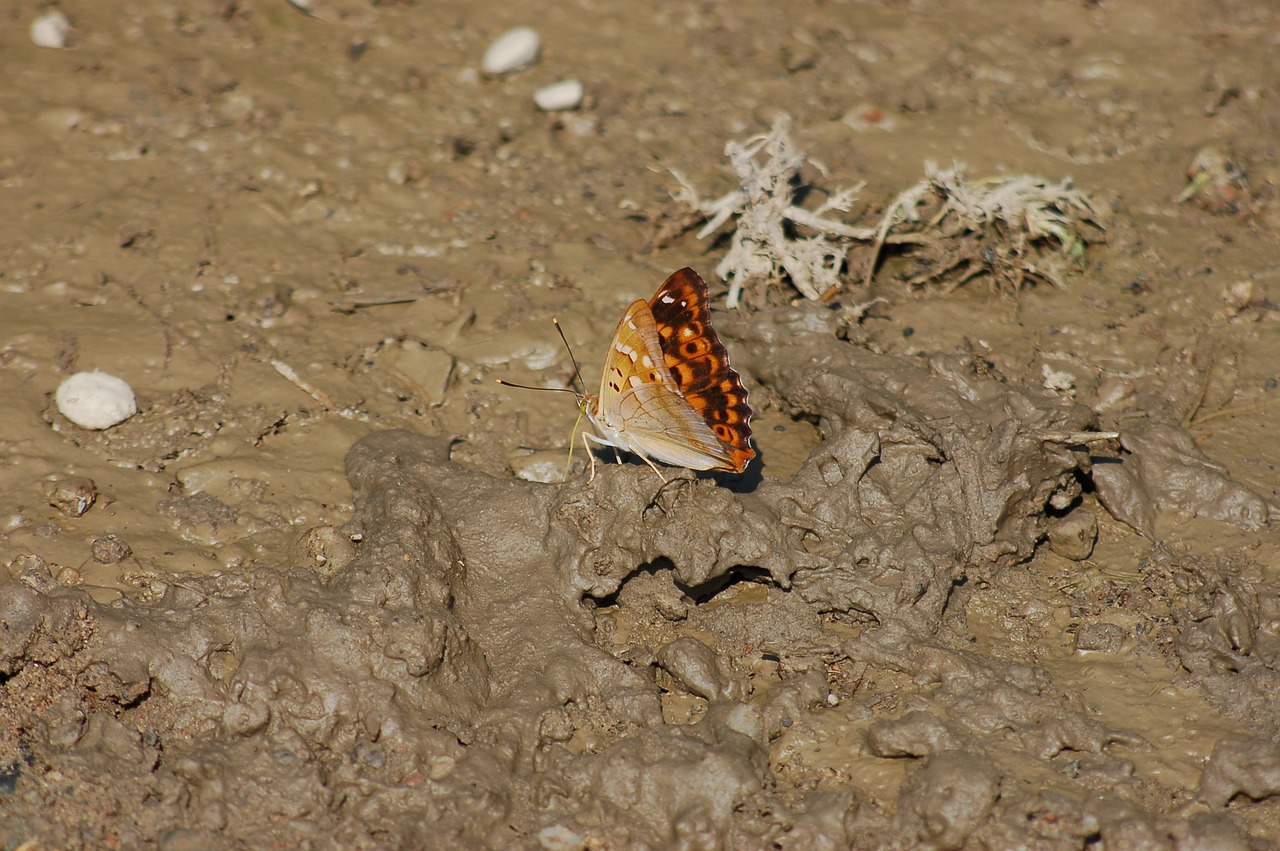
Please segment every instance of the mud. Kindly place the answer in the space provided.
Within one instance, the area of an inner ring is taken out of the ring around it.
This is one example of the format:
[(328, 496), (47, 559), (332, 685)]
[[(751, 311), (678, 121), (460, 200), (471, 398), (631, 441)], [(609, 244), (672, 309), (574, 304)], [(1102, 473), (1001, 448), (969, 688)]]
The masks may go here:
[[(12, 84), (0, 92), (0, 451), (0, 839), (5, 847), (309, 848), (1264, 848), (1280, 843), (1280, 579), (1276, 573), (1276, 163), (1276, 13), (1264, 4), (977, 4), (948, 8), (759, 4), (427, 8), (416, 4), (160, 4), (144, 0), (120, 9), (67, 5), (68, 49), (34, 47), (26, 29), (43, 8), (26, 2), (4, 11), (0, 47)], [(812, 302), (779, 283), (749, 282), (735, 311), (714, 276), (730, 238), (696, 239), (673, 170), (714, 195), (734, 188), (724, 145), (767, 130), (783, 108), (810, 162), (800, 173), (812, 198), (865, 181), (848, 218), (874, 221), (930, 160), (1072, 183), (1107, 213), (1105, 237), (1054, 275), (1023, 274), (1037, 259), (989, 244), (1013, 224), (968, 235), (960, 253), (913, 256), (901, 241), (851, 254), (842, 289)], [(549, 320), (558, 316), (591, 383), (620, 311), (686, 264), (712, 283), (716, 326), (752, 397), (757, 458), (740, 477), (652, 469), (603, 455), (592, 479), (579, 452), (564, 478), (572, 397), (499, 388), (493, 378), (561, 386), (573, 371)], [(94, 368), (127, 378), (140, 413), (109, 431), (85, 431), (61, 417), (52, 398), (61, 377)], [(483, 49), (507, 27), (534, 23), (544, 39), (538, 64), (501, 80), (478, 75)], [(531, 104), (536, 88), (576, 75), (589, 92), (581, 111), (546, 115)]]

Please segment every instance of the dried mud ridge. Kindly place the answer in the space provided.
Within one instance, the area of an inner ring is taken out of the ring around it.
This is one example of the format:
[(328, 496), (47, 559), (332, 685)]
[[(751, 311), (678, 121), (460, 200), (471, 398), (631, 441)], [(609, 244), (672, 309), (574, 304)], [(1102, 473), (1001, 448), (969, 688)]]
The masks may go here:
[[(60, 587), (33, 556), (19, 580), (0, 585), (0, 681), (4, 686), (0, 835), (7, 848), (39, 832), (47, 847), (158, 844), (161, 848), (288, 847), (806, 848), (897, 845), (1074, 848), (1092, 841), (1158, 848), (1180, 840), (1246, 848), (1246, 831), (1228, 800), (1280, 792), (1280, 750), (1266, 741), (1222, 741), (1186, 801), (1112, 792), (1132, 772), (1125, 755), (1148, 746), (1134, 732), (1103, 726), (1043, 668), (972, 650), (964, 622), (965, 603), (1020, 567), (1050, 532), (1091, 544), (1090, 518), (1078, 509), (1082, 489), (1097, 488), (1113, 511), (1140, 527), (1161, 505), (1201, 495), (1195, 509), (1252, 524), (1266, 522), (1266, 504), (1231, 481), (1171, 425), (1129, 422), (1124, 450), (1072, 445), (1058, 437), (1101, 427), (1092, 411), (1045, 393), (1004, 386), (961, 358), (911, 362), (842, 343), (828, 314), (797, 309), (751, 325), (725, 322), (742, 366), (790, 415), (820, 420), (826, 438), (790, 482), (741, 482), (736, 490), (685, 473), (663, 487), (644, 465), (608, 466), (596, 479), (551, 486), (491, 477), (451, 463), (449, 440), (403, 432), (374, 433), (353, 446), (346, 463), (358, 510), (347, 528), (313, 532), (308, 545), (328, 547), (326, 570), (262, 570), (172, 581), (158, 602), (97, 605), (83, 591)], [(1175, 654), (1217, 707), (1270, 739), (1280, 734), (1275, 644), (1259, 628), (1262, 606), (1247, 569), (1178, 559), (1156, 548), (1143, 593), (1186, 601), (1140, 637), (1152, 653)], [(929, 694), (872, 723), (861, 746), (871, 756), (911, 763), (893, 807), (873, 807), (844, 784), (806, 775), (769, 748), (772, 740), (872, 706), (858, 685), (876, 671)], [(663, 694), (698, 698), (692, 724), (664, 721)], [(728, 606), (701, 602), (749, 580), (766, 592)], [(1017, 782), (1010, 754), (1056, 778), (1040, 785)], [(779, 661), (772, 679), (750, 674), (761, 655)]]

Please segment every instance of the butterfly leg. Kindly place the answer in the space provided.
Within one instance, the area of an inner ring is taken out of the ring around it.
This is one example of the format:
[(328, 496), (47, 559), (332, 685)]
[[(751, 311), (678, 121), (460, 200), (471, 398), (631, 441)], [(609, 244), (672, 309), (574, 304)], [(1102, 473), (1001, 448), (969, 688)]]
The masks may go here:
[[(617, 447), (598, 437), (591, 435), (584, 431), (582, 435), (584, 445), (591, 460), (591, 471), (588, 483), (594, 482), (595, 470), (595, 458), (588, 441), (601, 445), (607, 445), (613, 448), (617, 463), (622, 463)], [(634, 453), (653, 469), (663, 483), (668, 483), (658, 468), (649, 458), (640, 453)]]
[(664, 484), (665, 485), (667, 481), (658, 468), (650, 459), (642, 454), (639, 454), (639, 457), (646, 462)]

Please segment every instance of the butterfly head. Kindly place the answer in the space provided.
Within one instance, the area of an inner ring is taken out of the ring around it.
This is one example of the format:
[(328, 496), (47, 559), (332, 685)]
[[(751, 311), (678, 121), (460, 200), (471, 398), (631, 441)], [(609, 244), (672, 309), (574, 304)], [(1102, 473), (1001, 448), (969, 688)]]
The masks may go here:
[(601, 414), (601, 405), (600, 398), (597, 394), (582, 392), (584, 393), (575, 393), (578, 408), (581, 415), (585, 415), (598, 430), (609, 431)]

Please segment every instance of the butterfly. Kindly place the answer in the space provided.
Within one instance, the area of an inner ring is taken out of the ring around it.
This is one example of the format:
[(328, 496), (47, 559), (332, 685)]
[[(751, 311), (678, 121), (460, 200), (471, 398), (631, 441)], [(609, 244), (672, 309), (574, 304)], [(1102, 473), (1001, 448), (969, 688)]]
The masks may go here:
[(579, 407), (592, 422), (600, 435), (583, 434), (584, 439), (637, 454), (658, 472), (652, 461), (698, 470), (742, 472), (756, 453), (750, 445), (752, 412), (739, 374), (730, 366), (728, 354), (711, 325), (707, 285), (693, 269), (685, 267), (668, 277), (651, 299), (634, 301), (621, 318), (610, 343), (598, 394), (578, 394)]

